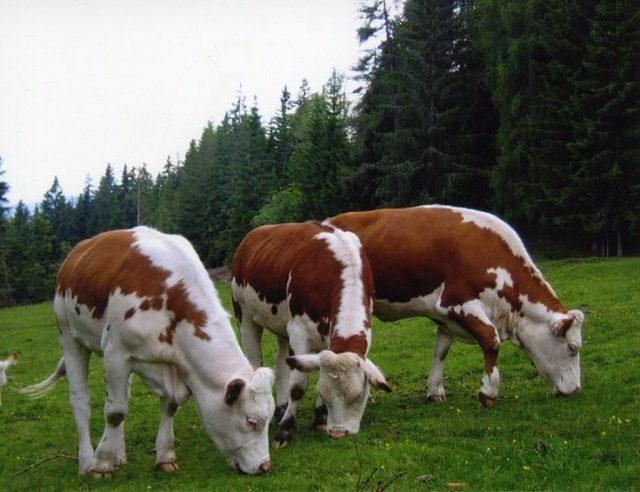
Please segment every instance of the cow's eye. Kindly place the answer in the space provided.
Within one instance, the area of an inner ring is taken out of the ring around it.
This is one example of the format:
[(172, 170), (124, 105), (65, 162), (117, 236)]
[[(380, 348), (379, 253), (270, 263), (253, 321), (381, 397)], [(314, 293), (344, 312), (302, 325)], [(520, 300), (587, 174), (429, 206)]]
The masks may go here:
[(569, 354), (573, 357), (577, 355), (579, 350), (577, 346), (572, 344), (568, 344)]

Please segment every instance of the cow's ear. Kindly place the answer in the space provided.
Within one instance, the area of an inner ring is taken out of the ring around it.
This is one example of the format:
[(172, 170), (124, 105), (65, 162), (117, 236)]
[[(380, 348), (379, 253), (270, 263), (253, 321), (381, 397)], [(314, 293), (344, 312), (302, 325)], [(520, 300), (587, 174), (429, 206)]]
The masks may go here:
[(388, 384), (382, 372), (378, 369), (376, 365), (368, 359), (366, 359), (365, 366), (365, 373), (370, 384), (377, 389), (390, 393), (392, 389)]
[(572, 325), (574, 321), (574, 317), (568, 316), (561, 319), (555, 323), (554, 328), (555, 335), (559, 337), (564, 337), (567, 331)]
[(232, 405), (238, 398), (240, 394), (246, 383), (243, 379), (237, 378), (230, 381), (227, 385), (224, 400), (227, 405)]
[(305, 372), (319, 371), (320, 367), (320, 358), (319, 354), (304, 354), (300, 355), (287, 357), (286, 362), (292, 369), (296, 369)]

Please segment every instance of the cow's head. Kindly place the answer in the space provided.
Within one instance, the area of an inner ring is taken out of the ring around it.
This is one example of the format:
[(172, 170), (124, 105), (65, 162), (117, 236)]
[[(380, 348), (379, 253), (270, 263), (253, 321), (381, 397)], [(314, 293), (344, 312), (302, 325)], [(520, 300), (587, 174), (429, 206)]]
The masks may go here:
[(520, 345), (542, 375), (551, 383), (554, 393), (559, 396), (570, 395), (579, 390), (581, 385), (579, 352), (582, 345), (581, 329), (584, 319), (583, 313), (578, 310), (572, 310), (565, 314), (554, 316), (549, 323), (538, 323), (532, 322), (524, 323), (519, 329), (517, 335)]
[(248, 378), (236, 377), (227, 383), (224, 394), (215, 397), (215, 401), (200, 410), (203, 415), (203, 421), (208, 432), (218, 448), (226, 457), (230, 465), (243, 473), (250, 474), (265, 473), (270, 467), (268, 429), (275, 407), (272, 391), (274, 379), (273, 370), (266, 368), (259, 368)]
[(330, 350), (325, 350), (317, 354), (310, 354), (288, 357), (287, 362), (291, 368), (307, 372), (319, 371), (318, 391), (327, 406), (327, 432), (332, 437), (341, 437), (347, 434), (355, 434), (359, 432), (360, 423), (369, 395), (369, 385), (388, 392), (392, 391), (380, 370), (368, 359), (363, 359), (353, 352), (345, 352), (337, 354)]

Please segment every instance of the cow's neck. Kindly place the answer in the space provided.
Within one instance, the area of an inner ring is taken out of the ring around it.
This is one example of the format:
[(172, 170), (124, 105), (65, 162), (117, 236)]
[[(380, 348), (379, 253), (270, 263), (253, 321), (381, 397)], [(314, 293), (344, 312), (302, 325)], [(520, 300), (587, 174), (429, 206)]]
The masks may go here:
[(209, 340), (203, 340), (196, 337), (191, 337), (185, 348), (186, 355), (191, 363), (191, 373), (186, 376), (190, 384), (222, 388), (233, 378), (250, 374), (252, 370), (248, 360), (240, 348), (228, 318), (225, 316), (213, 322), (209, 322), (205, 330), (209, 336)]

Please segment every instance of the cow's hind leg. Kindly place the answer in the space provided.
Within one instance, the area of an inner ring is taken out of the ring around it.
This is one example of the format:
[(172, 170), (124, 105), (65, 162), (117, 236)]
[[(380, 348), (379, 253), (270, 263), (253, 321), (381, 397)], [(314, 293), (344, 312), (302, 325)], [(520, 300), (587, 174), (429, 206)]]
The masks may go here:
[(164, 396), (160, 398), (161, 410), (161, 419), (155, 443), (156, 455), (156, 469), (165, 472), (170, 472), (177, 471), (178, 469), (174, 447), (175, 442), (174, 435), (174, 429), (173, 420), (178, 408), (178, 404), (170, 398)]
[(111, 349), (107, 348), (104, 353), (104, 368), (107, 391), (105, 403), (105, 427), (103, 435), (96, 449), (96, 461), (92, 471), (95, 478), (110, 477), (114, 466), (120, 466), (126, 463), (124, 440), (124, 422), (128, 409), (128, 403), (131, 368), (129, 362), (120, 349)]
[(431, 402), (441, 402), (446, 400), (445, 391), (443, 383), (444, 373), (444, 361), (447, 355), (452, 342), (452, 338), (439, 324), (435, 344), (431, 367), (427, 381), (427, 400)]
[(94, 463), (94, 451), (91, 441), (89, 425), (91, 413), (90, 396), (88, 388), (88, 372), (90, 351), (81, 345), (69, 334), (62, 334), (61, 343), (63, 349), (65, 369), (69, 384), (70, 394), (70, 401), (73, 412), (78, 434), (78, 464), (79, 474), (83, 475), (88, 473), (92, 470)]

